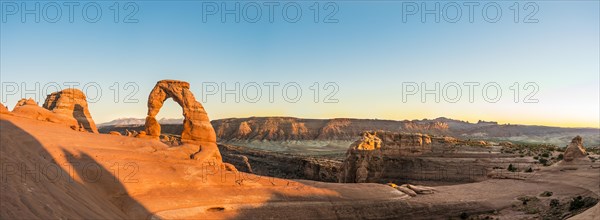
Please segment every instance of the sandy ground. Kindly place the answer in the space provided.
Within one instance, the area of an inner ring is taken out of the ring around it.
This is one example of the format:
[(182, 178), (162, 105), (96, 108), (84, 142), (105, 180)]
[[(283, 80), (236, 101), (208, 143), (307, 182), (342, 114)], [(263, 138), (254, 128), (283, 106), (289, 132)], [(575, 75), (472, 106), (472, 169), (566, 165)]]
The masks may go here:
[[(0, 115), (2, 176), (1, 201), (1, 219), (159, 219), (263, 219), (267, 218), (302, 219), (376, 218), (381, 219), (414, 218), (439, 218), (459, 215), (463, 212), (481, 213), (505, 209), (515, 202), (515, 198), (522, 195), (536, 195), (545, 190), (554, 191), (556, 196), (586, 195), (599, 197), (600, 170), (587, 165), (575, 164), (576, 169), (564, 170), (561, 165), (541, 171), (533, 178), (522, 180), (501, 180), (495, 179), (477, 183), (437, 187), (438, 193), (411, 198), (388, 186), (379, 184), (344, 184), (289, 180), (258, 176), (244, 173), (227, 171), (214, 162), (192, 160), (189, 155), (198, 150), (197, 146), (187, 145), (171, 148), (156, 140), (143, 139), (102, 134), (96, 134), (74, 131), (62, 125), (5, 115)], [(579, 216), (584, 220), (598, 215), (598, 205)]]

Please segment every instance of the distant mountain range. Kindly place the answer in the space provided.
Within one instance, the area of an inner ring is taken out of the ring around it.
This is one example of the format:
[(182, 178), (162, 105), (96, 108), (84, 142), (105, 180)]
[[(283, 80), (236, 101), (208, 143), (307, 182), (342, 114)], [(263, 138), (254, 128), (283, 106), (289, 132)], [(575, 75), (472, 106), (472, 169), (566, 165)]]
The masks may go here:
[[(145, 119), (135, 118), (119, 118), (109, 122), (103, 123), (97, 125), (98, 127), (117, 126), (123, 126), (140, 125), (144, 125), (145, 123)], [(179, 119), (172, 119), (162, 118), (157, 121), (161, 124), (182, 124), (183, 122), (183, 118)]]
[[(554, 144), (560, 146), (566, 145), (574, 136), (579, 135), (583, 137), (587, 145), (595, 146), (600, 145), (600, 129), (592, 128), (566, 128), (545, 126), (502, 124), (486, 121), (479, 121), (475, 123), (441, 117), (436, 119), (408, 120), (399, 121), (391, 120), (341, 118), (329, 119), (308, 119), (289, 117), (251, 117), (247, 118), (232, 118), (215, 120), (211, 121), (220, 142), (250, 142), (257, 143), (267, 141), (273, 142), (308, 141), (353, 141), (357, 139), (361, 132), (368, 130), (383, 130), (395, 132), (424, 133), (434, 135), (444, 135), (457, 137), (465, 139), (473, 139), (495, 141), (505, 141)], [(107, 132), (111, 130), (123, 130), (128, 127), (132, 130), (143, 130), (144, 119), (125, 118), (98, 125), (101, 132)], [(174, 134), (180, 134), (182, 130), (182, 119), (162, 119), (158, 121), (163, 127), (163, 133), (170, 132)]]

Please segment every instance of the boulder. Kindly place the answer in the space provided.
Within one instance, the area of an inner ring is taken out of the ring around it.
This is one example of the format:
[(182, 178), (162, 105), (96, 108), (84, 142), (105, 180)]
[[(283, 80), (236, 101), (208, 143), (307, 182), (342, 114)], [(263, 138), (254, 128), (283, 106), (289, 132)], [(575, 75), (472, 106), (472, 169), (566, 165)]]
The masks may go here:
[(48, 95), (43, 105), (44, 108), (49, 110), (56, 114), (74, 118), (78, 126), (84, 130), (89, 132), (98, 133), (98, 130), (95, 123), (92, 118), (90, 112), (89, 112), (85, 94), (81, 91), (77, 89), (70, 88), (57, 92), (52, 93)]
[(402, 192), (412, 197), (418, 196), (416, 195), (418, 194), (414, 191), (403, 185), (404, 186), (400, 186), (396, 187), (397, 190)]
[(166, 135), (162, 135), (161, 133), (160, 138), (160, 140), (164, 142), (169, 142), (173, 140), (169, 137), (171, 136)]
[(575, 159), (585, 157), (587, 156), (587, 153), (583, 145), (583, 141), (582, 137), (578, 136), (576, 136), (567, 147), (564, 154), (564, 160), (567, 161), (572, 161)]
[(110, 131), (109, 134), (118, 136), (122, 136), (122, 134), (120, 132), (116, 131)]
[(125, 136), (132, 137), (134, 137), (138, 134), (137, 131), (133, 130), (134, 131), (131, 131), (127, 129), (125, 129)]
[(414, 185), (408, 184), (401, 185), (405, 187), (406, 187), (411, 190), (418, 194), (433, 194), (435, 191), (435, 189), (431, 187), (421, 186)]
[(20, 100), (19, 100), (15, 106), (15, 108), (28, 105), (34, 106), (38, 106), (37, 102), (31, 98), (27, 99), (23, 98)]
[(145, 131), (141, 131), (135, 135), (135, 137), (140, 138), (145, 138), (147, 137), (147, 133)]

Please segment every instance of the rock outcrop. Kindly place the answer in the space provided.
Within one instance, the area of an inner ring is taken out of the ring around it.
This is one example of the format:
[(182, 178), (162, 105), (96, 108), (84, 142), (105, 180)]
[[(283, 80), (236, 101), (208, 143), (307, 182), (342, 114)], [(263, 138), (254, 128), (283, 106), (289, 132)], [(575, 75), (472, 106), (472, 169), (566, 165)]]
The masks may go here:
[(503, 161), (495, 161), (481, 158), (494, 158), (489, 147), (477, 141), (463, 140), (445, 136), (434, 136), (418, 133), (400, 133), (385, 131), (377, 132), (364, 132), (359, 140), (350, 145), (340, 169), (339, 176), (339, 182), (346, 183), (352, 183), (375, 182), (379, 183), (412, 181), (416, 180), (429, 181), (468, 182), (480, 181), (488, 178), (486, 174), (495, 167), (504, 167)]
[[(51, 111), (45, 108), (39, 106), (34, 100), (30, 98), (31, 99), (22, 99), (18, 101), (15, 107), (12, 112), (15, 116), (34, 119), (42, 121), (45, 121), (54, 123), (63, 124), (69, 127), (74, 130), (81, 131), (94, 131), (92, 130), (87, 130), (85, 126), (72, 114), (65, 114), (66, 111), (59, 111), (59, 113)], [(66, 105), (63, 103), (59, 105)], [(91, 121), (91, 122), (93, 126), (93, 121)], [(89, 125), (88, 128), (92, 128)]]
[(50, 94), (45, 101), (43, 107), (40, 107), (36, 101), (30, 98), (19, 100), (12, 112), (15, 116), (28, 118), (67, 125), (69, 127), (74, 130), (98, 133), (98, 131), (89, 111), (85, 96), (82, 91), (75, 89), (67, 89)]
[(15, 108), (28, 105), (32, 106), (36, 106), (38, 105), (36, 101), (31, 98), (27, 99), (23, 98), (20, 100), (19, 100), (15, 106)]
[(89, 132), (98, 133), (98, 130), (95, 123), (92, 118), (90, 113), (88, 107), (85, 94), (81, 91), (77, 89), (66, 89), (61, 91), (52, 93), (48, 95), (43, 105), (43, 107), (51, 111), (56, 114), (63, 115), (67, 117), (73, 117), (77, 122), (77, 126), (84, 129)]
[(6, 106), (4, 106), (1, 102), (0, 104), (0, 114), (5, 114), (10, 113), (10, 112)]
[(588, 154), (587, 153), (583, 145), (583, 141), (582, 137), (578, 136), (576, 136), (567, 147), (564, 154), (564, 160), (567, 161), (572, 161), (575, 159), (584, 157)]
[(381, 139), (376, 136), (375, 134), (371, 134), (367, 132), (365, 132), (360, 140), (356, 142), (356, 147), (355, 145), (354, 149), (361, 150), (373, 150), (380, 149), (381, 147)]
[(183, 142), (206, 143), (212, 143), (216, 145), (216, 137), (215, 132), (210, 122), (207, 114), (202, 104), (197, 101), (190, 90), (190, 85), (188, 82), (173, 80), (162, 80), (157, 83), (151, 92), (148, 99), (148, 112), (145, 125), (147, 135), (157, 138), (161, 135), (161, 128), (158, 122), (155, 118), (166, 99), (171, 98), (182, 107), (184, 119), (183, 122), (183, 131), (180, 138)]
[(218, 146), (224, 162), (233, 164), (239, 171), (253, 173), (259, 175), (290, 179), (301, 179), (314, 180), (324, 182), (337, 182), (339, 169), (341, 162), (337, 160), (315, 157), (299, 155), (284, 154), (248, 148), (222, 144), (219, 144)]
[(377, 182), (383, 173), (383, 157), (381, 149), (381, 140), (376, 133), (364, 132), (362, 135), (361, 139), (352, 144), (346, 154), (346, 157), (342, 165), (339, 180), (343, 183), (354, 183)]
[(24, 99), (19, 100), (13, 109), (12, 113), (18, 116), (23, 117), (35, 119), (45, 121), (56, 122), (60, 122), (64, 120), (59, 117), (54, 116), (54, 114), (46, 109), (42, 108), (32, 99), (26, 99), (22, 98)]

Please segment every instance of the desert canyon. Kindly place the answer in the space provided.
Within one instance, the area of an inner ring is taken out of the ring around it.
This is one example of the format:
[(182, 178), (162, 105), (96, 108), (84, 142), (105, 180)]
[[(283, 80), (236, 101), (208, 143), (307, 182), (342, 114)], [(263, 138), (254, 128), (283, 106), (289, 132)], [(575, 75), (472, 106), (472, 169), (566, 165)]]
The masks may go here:
[[(193, 95), (188, 82), (173, 80), (157, 81), (147, 100), (148, 109), (143, 125), (115, 125), (97, 126), (90, 113), (84, 93), (76, 89), (68, 89), (48, 95), (42, 106), (32, 99), (23, 99), (11, 110), (0, 104), (2, 178), (0, 219), (597, 219), (600, 214), (600, 157), (598, 153), (598, 129), (561, 129), (549, 127), (506, 126), (482, 121), (475, 124), (443, 118), (418, 121), (397, 121), (350, 119), (317, 120), (279, 117), (209, 120), (210, 109), (206, 109)], [(156, 115), (169, 98), (182, 107), (183, 119), (180, 124), (161, 124)], [(523, 137), (540, 137), (558, 133), (548, 143), (522, 143)]]

